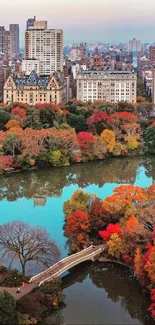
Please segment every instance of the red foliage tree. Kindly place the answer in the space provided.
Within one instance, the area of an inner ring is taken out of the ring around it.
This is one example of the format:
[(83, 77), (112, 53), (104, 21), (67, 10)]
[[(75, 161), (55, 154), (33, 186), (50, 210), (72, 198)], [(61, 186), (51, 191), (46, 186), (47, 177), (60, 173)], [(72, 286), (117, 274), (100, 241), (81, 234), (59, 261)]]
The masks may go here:
[(13, 158), (10, 156), (0, 156), (0, 169), (7, 168), (8, 168), (12, 166)]
[(12, 109), (12, 114), (13, 118), (17, 119), (20, 123), (21, 125), (26, 122), (27, 118), (25, 109), (18, 107), (16, 107)]
[(110, 224), (108, 225), (106, 230), (100, 231), (99, 230), (99, 235), (102, 237), (105, 242), (107, 242), (110, 238), (112, 234), (116, 234), (121, 235), (122, 233), (122, 228), (121, 228), (119, 223), (115, 223), (117, 224)]
[(102, 201), (98, 198), (96, 197), (91, 203), (89, 210), (89, 217), (91, 230), (94, 232), (98, 232), (101, 228), (102, 229), (109, 224), (111, 220), (112, 221), (111, 215), (103, 208)]
[(108, 114), (104, 112), (99, 111), (97, 112), (96, 112), (92, 115), (86, 120), (86, 124), (89, 126), (90, 125), (95, 124), (101, 121), (106, 121), (108, 118)]
[(152, 316), (155, 321), (155, 289), (152, 289), (151, 294), (151, 299), (152, 303), (148, 310), (151, 311)]
[(93, 135), (88, 133), (89, 132), (80, 132), (77, 136), (77, 137), (80, 147), (82, 154), (82, 160), (85, 161), (93, 159), (93, 151), (92, 153), (93, 149), (92, 146), (94, 142), (94, 137)]

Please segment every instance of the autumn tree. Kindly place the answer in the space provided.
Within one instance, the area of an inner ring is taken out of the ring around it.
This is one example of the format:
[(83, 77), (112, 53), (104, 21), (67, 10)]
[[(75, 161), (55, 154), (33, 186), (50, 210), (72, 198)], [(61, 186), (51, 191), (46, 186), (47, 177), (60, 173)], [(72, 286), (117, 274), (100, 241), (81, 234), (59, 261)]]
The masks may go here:
[(22, 127), (23, 123), (25, 123), (27, 119), (27, 118), (25, 109), (21, 108), (17, 106), (18, 107), (13, 108), (11, 113), (12, 113), (13, 118), (19, 121), (19, 122)]
[(94, 158), (98, 159), (102, 159), (106, 157), (107, 153), (107, 148), (105, 143), (102, 139), (101, 137), (95, 136), (94, 139), (93, 150), (93, 154)]
[(134, 274), (139, 278), (141, 277), (142, 273), (142, 259), (141, 252), (139, 248), (137, 248), (135, 253), (134, 260)]
[(137, 149), (138, 147), (138, 142), (136, 138), (137, 137), (131, 136), (127, 136), (126, 138), (125, 136), (125, 140), (128, 144), (129, 151), (130, 149), (131, 151)]
[(101, 138), (104, 142), (105, 143), (107, 148), (110, 153), (112, 153), (116, 143), (115, 140), (115, 135), (113, 131), (111, 130), (106, 129), (102, 132), (101, 137)]
[(5, 126), (7, 129), (18, 128), (20, 127), (20, 124), (18, 120), (9, 120), (7, 124)]
[(15, 155), (15, 149), (17, 148), (19, 141), (18, 136), (13, 132), (7, 135), (3, 148), (4, 146), (4, 151), (7, 153), (11, 154), (12, 157), (16, 156)]
[(121, 235), (122, 233), (122, 229), (119, 224), (120, 223), (115, 223), (117, 224), (109, 224), (106, 229), (107, 230), (103, 230), (99, 231), (99, 235), (102, 237), (105, 242), (109, 241), (109, 240), (113, 234)]
[(86, 123), (88, 126), (89, 131), (91, 131), (91, 132), (96, 134), (96, 133), (100, 135), (101, 134), (103, 130), (107, 128), (107, 126), (106, 122), (108, 118), (108, 114), (106, 112), (98, 111), (96, 112), (89, 117), (86, 121)]
[(148, 310), (150, 311), (154, 320), (155, 320), (155, 289), (152, 289), (151, 292), (151, 299), (152, 303)]
[(76, 210), (72, 215), (67, 218), (65, 228), (65, 234), (68, 238), (69, 236), (69, 242), (71, 250), (76, 250), (80, 248), (84, 248), (82, 247), (88, 243), (88, 241), (89, 237), (88, 237), (90, 222), (89, 224), (89, 219), (88, 214), (84, 211), (80, 210)]
[(82, 155), (82, 161), (86, 161), (94, 159), (93, 158), (93, 151), (94, 137), (93, 135), (88, 133), (89, 132), (80, 132), (77, 136), (77, 137), (80, 147)]
[(134, 236), (132, 235), (139, 234), (140, 230), (140, 225), (138, 219), (133, 215), (131, 216), (130, 216), (126, 224), (126, 229), (129, 235)]
[[(133, 212), (135, 207), (135, 202), (136, 204), (139, 202), (143, 202), (147, 199), (147, 195), (144, 189), (138, 186), (130, 185), (119, 185), (121, 186), (115, 188), (114, 193), (114, 194), (109, 197), (106, 198), (103, 202), (103, 207), (108, 211), (113, 214), (116, 214), (121, 215), (126, 213), (128, 208), (129, 210)], [(133, 214), (132, 212), (130, 215)]]
[(26, 268), (29, 264), (34, 263), (38, 265), (42, 265), (42, 266), (47, 268), (56, 262), (60, 255), (59, 250), (55, 243), (44, 229), (37, 227), (32, 228), (26, 223), (19, 221), (15, 221), (0, 226), (0, 254), (1, 260), (7, 259), (11, 267), (13, 262), (18, 260), (22, 268), (22, 272), (25, 276)]
[(88, 212), (89, 207), (91, 198), (91, 195), (81, 190), (76, 190), (78, 191), (75, 191), (70, 200), (65, 201), (64, 203), (63, 210), (66, 216), (66, 218), (71, 215), (77, 210), (81, 210), (87, 212)]
[(123, 253), (124, 251), (124, 244), (122, 238), (119, 237), (118, 233), (113, 233), (110, 238), (111, 239), (107, 242), (108, 250), (108, 254), (119, 259)]
[(155, 286), (155, 240), (152, 248), (149, 252), (148, 260), (144, 267), (145, 271), (147, 272), (153, 286), (154, 284)]

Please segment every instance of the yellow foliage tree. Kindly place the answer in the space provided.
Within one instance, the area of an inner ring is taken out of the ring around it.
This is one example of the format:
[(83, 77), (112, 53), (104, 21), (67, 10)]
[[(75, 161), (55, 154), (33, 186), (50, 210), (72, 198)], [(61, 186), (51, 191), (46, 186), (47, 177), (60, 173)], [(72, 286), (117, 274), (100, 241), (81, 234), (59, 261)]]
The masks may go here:
[(116, 144), (114, 148), (113, 153), (114, 156), (118, 156), (121, 155), (121, 154), (126, 152), (127, 151), (125, 146), (123, 146), (120, 142), (116, 142)]
[(115, 135), (113, 131), (108, 129), (105, 129), (102, 133), (100, 137), (101, 137), (101, 138), (104, 142), (105, 143), (107, 148), (109, 152), (113, 152), (114, 148), (116, 144)]
[(107, 244), (108, 248), (108, 254), (114, 257), (119, 258), (120, 258), (121, 254), (123, 254), (124, 250), (124, 244), (122, 240), (119, 236), (118, 234), (112, 234), (110, 238), (110, 239)]
[(126, 138), (125, 136), (125, 140), (128, 144), (129, 150), (134, 150), (138, 148), (138, 142), (136, 138), (136, 137), (131, 136), (127, 136)]

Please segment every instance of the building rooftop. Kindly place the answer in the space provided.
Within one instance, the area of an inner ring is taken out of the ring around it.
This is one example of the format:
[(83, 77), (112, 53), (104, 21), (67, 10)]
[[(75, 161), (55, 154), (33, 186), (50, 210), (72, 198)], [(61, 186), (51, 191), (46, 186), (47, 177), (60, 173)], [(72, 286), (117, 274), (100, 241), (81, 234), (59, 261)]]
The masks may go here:
[[(19, 88), (25, 86), (32, 86), (47, 87), (48, 84), (51, 78), (51, 76), (37, 76), (39, 75), (35, 72), (37, 71), (32, 71), (29, 76), (25, 76), (25, 75), (21, 73), (20, 77), (17, 77), (13, 76), (13, 79), (15, 83)], [(52, 74), (59, 85), (60, 87), (64, 82), (64, 77), (62, 73), (59, 76), (56, 72)]]
[(127, 77), (125, 78), (133, 77), (133, 79), (136, 75), (137, 74), (133, 71), (125, 70), (105, 70), (101, 71), (87, 70), (80, 70), (78, 74), (77, 73), (77, 77), (92, 78), (105, 78), (118, 76), (119, 77)]

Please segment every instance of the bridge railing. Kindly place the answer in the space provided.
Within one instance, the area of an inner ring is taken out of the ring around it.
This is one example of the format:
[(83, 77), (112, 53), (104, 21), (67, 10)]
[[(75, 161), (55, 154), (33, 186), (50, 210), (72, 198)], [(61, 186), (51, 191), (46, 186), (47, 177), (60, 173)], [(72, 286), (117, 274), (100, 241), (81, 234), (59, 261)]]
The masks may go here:
[[(56, 263), (44, 271), (43, 271), (36, 275), (32, 277), (31, 278), (29, 281), (30, 283), (37, 280), (40, 276), (43, 276), (50, 271), (56, 267), (60, 262), (60, 261)], [(62, 263), (66, 261), (70, 261), (69, 260), (74, 258), (75, 256), (79, 256), (85, 252), (90, 250), (91, 248), (92, 250), (93, 245), (90, 246), (83, 250), (79, 252), (72, 255), (68, 256), (61, 260), (61, 264)]]
[[(99, 249), (94, 252), (91, 253), (76, 260), (75, 260), (62, 268), (60, 268), (62, 269), (56, 272), (55, 273), (44, 280), (42, 280), (39, 284), (40, 287), (44, 282), (46, 282), (50, 281), (56, 277), (57, 277), (63, 273), (67, 270), (73, 267), (83, 261), (93, 257), (94, 256), (95, 256), (102, 252), (103, 249), (100, 247)], [(75, 263), (76, 262), (78, 263)]]

